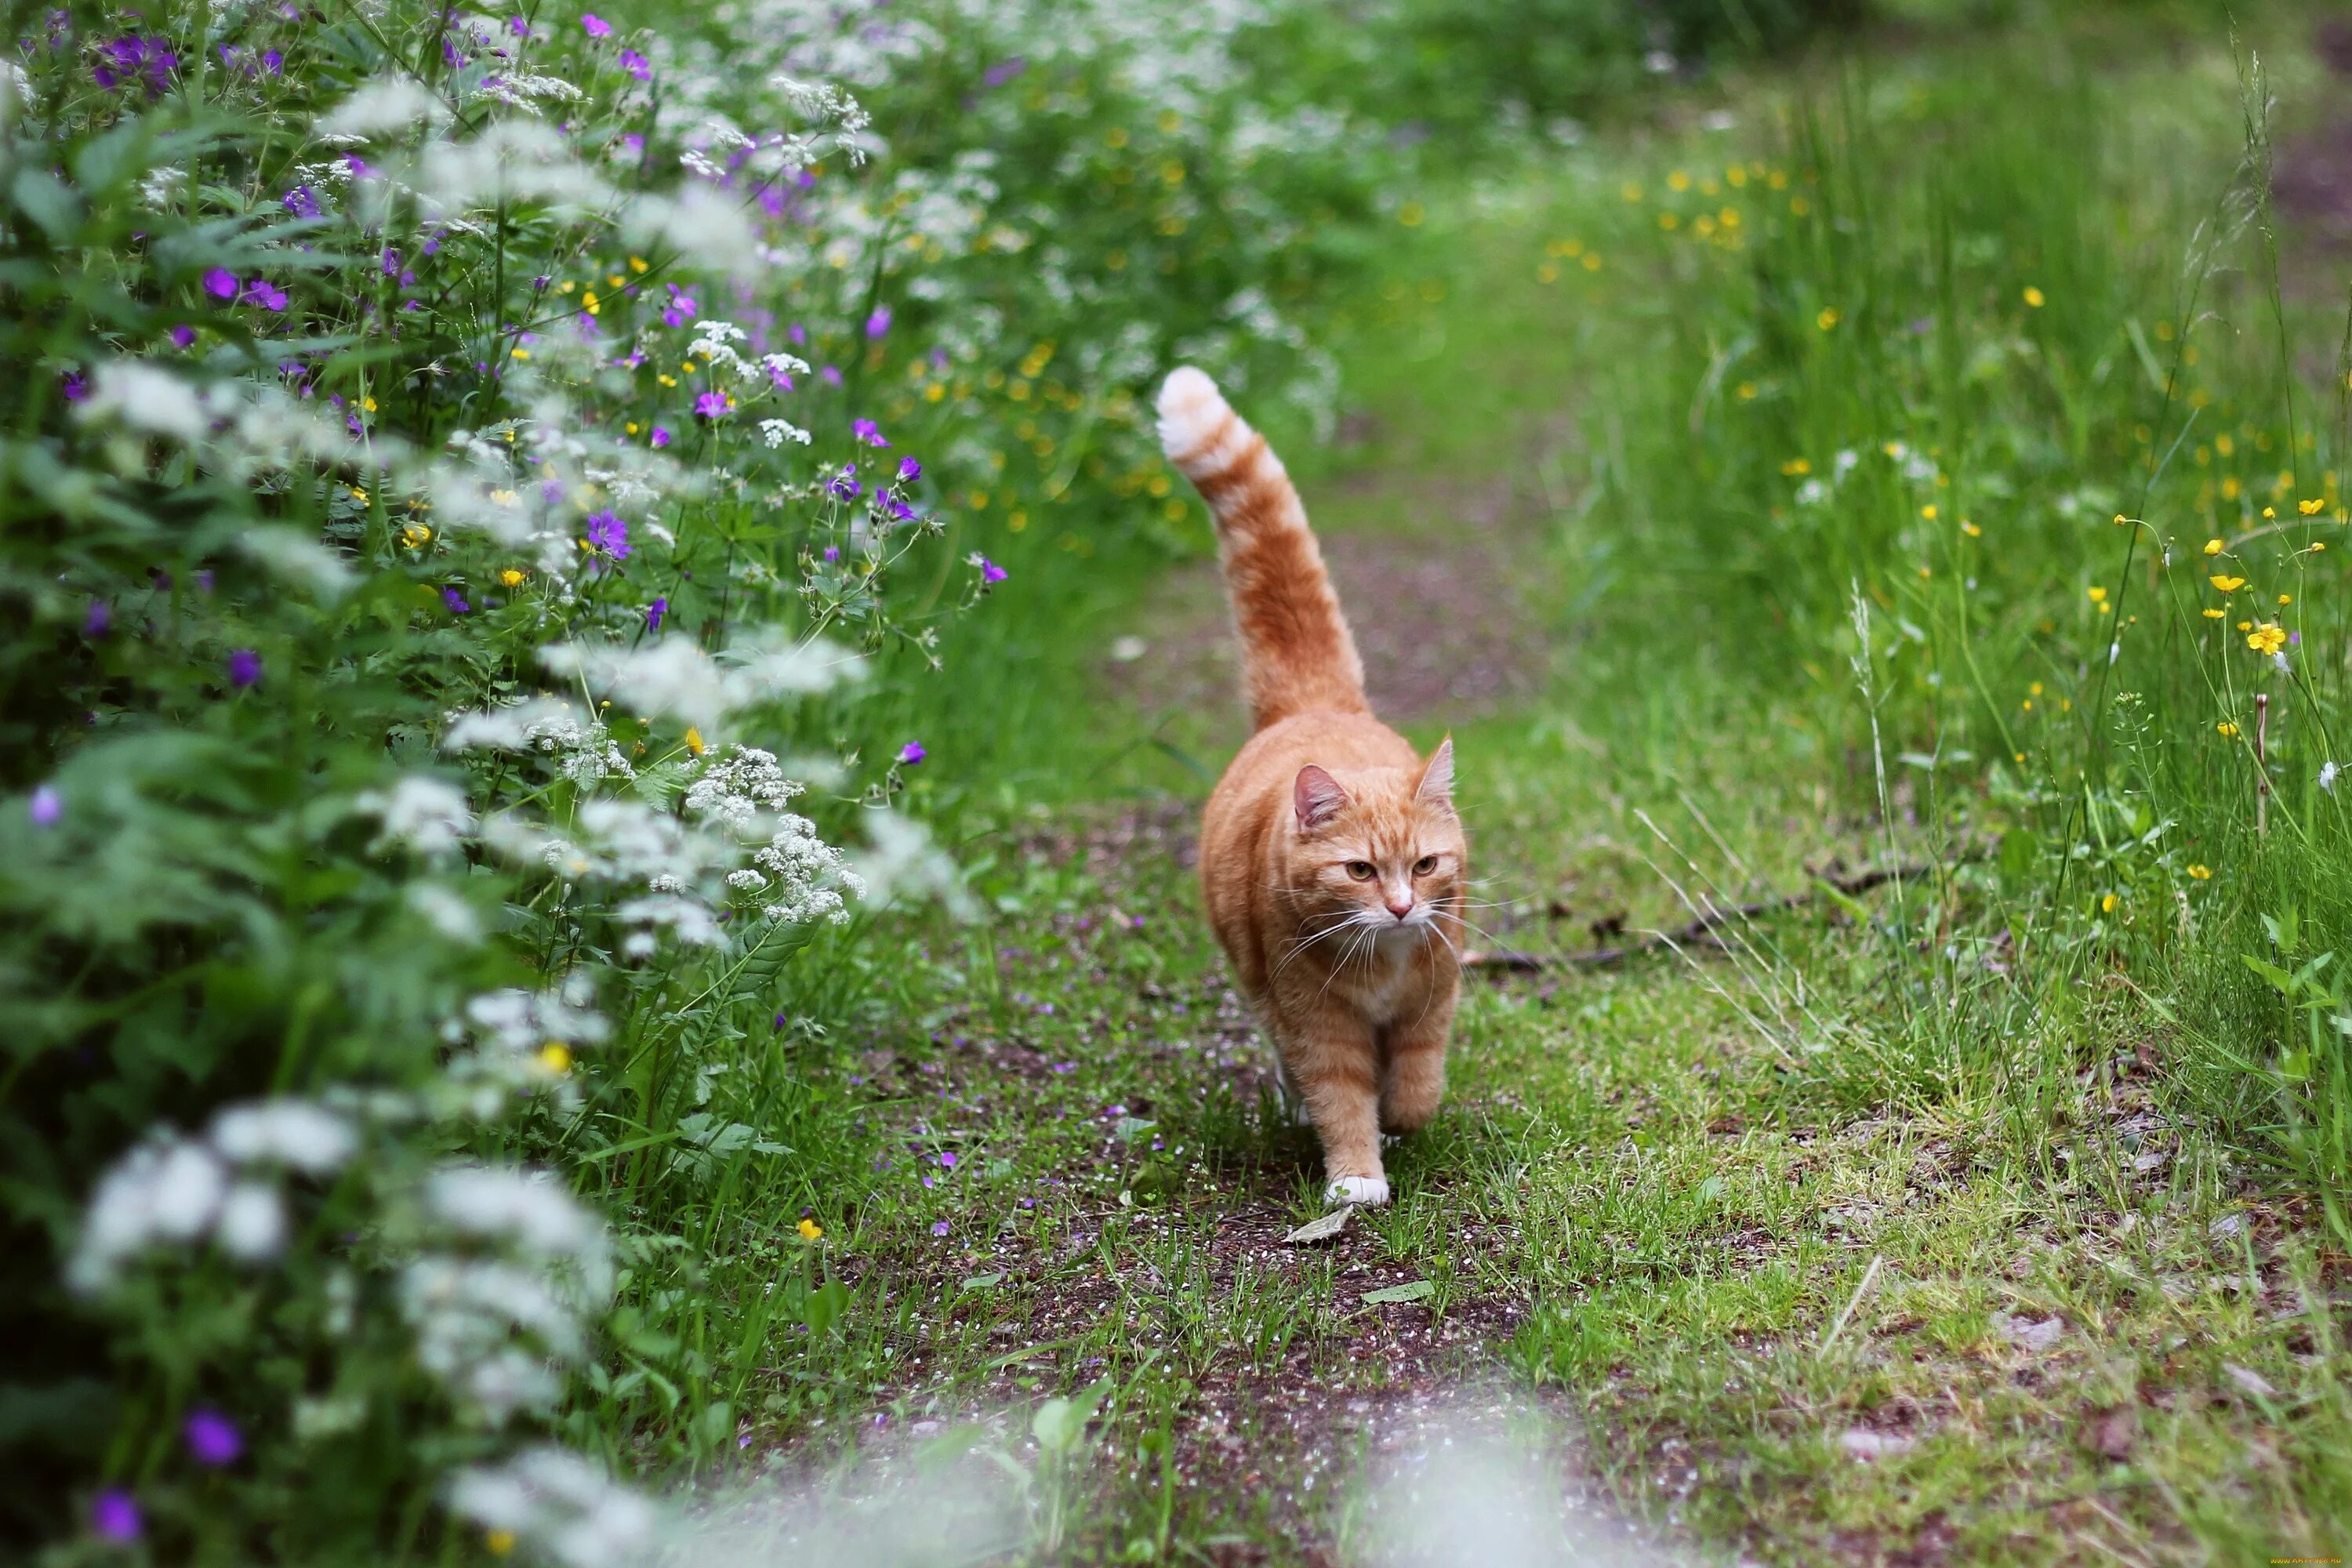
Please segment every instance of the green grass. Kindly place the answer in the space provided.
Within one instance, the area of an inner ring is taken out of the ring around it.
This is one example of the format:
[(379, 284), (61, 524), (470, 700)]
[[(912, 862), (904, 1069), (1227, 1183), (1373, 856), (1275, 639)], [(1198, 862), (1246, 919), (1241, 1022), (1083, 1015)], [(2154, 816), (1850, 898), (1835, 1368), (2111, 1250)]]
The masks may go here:
[[(2332, 342), (2332, 302), (2269, 295), (2259, 209), (2213, 267), (2181, 271), (2197, 225), (2227, 207), (2243, 127), (2227, 46), (2194, 36), (2160, 58), (2055, 32), (1934, 49), (1735, 95), (1741, 130), (1717, 134), (1665, 116), (1472, 188), (1435, 192), (1347, 329), (1350, 395), (1381, 437), (1327, 457), (1286, 442), (1320, 528), (1448, 540), (1448, 501), (1491, 479), (1510, 488), (1542, 697), (1454, 729), (1489, 925), (1512, 947), (1560, 953), (1610, 916), (1638, 931), (1687, 919), (1685, 900), (1804, 892), (1820, 867), (1914, 862), (1927, 874), (1727, 927), (1728, 949), (1472, 983), (1457, 1031), (1450, 1110), (1394, 1155), (1398, 1203), (1318, 1250), (1272, 1245), (1317, 1209), (1311, 1139), (1279, 1121), (1177, 851), (1231, 713), (1124, 713), (1099, 689), (1105, 647), (1156, 593), (1139, 558), (1110, 562), (957, 721), (1017, 724), (1028, 748), (969, 804), (982, 921), (907, 931), (835, 975), (826, 1010), (866, 1022), (796, 1061), (805, 1098), (788, 1109), (807, 1208), (828, 1234), (772, 1305), (776, 1254), (746, 1250), (695, 1289), (727, 1329), (728, 1411), (764, 1452), (824, 1453), (836, 1431), (961, 1422), (1033, 1476), (1045, 1557), (1223, 1561), (1244, 1542), (1306, 1562), (1305, 1537), (1352, 1529), (1344, 1479), (1386, 1412), (1429, 1388), (1505, 1386), (1581, 1426), (1580, 1463), (1616, 1504), (1687, 1550), (1781, 1561), (2215, 1562), (2336, 1553), (2352, 1521), (2352, 1416), (2341, 1311), (2343, 1143), (2334, 1000), (2305, 986), (2315, 1055), (2241, 955), (2295, 967), (2344, 941), (2347, 837), (2314, 773), (2339, 706), (2345, 548), (2296, 557), (2303, 671), (2280, 698), (2272, 832), (2254, 834), (2246, 749), (2212, 732), (2244, 706), (2257, 661), (2205, 627), (2202, 539), (2260, 531), (2257, 507), (2326, 493), (2323, 515), (2239, 547), (2267, 590), (2284, 571), (2260, 540), (2339, 538), (2326, 374), (2276, 342)], [(1060, 1457), (1023, 1447), (1030, 1405), (1083, 1390), (1105, 1417)], [(1691, 237), (1694, 217), (1738, 205), (1739, 247)], [(1794, 499), (1849, 448), (1853, 477), (1824, 505)], [(2301, 447), (2302, 483), (2273, 497), (2257, 479)], [(1366, 1289), (1421, 1280), (1423, 1300), (1366, 1305)], [(2320, 84), (2298, 65), (2276, 79), (2315, 106)], [(2117, 614), (2146, 626), (2105, 660)], [(1906, 477), (1893, 440), (1944, 478)]]

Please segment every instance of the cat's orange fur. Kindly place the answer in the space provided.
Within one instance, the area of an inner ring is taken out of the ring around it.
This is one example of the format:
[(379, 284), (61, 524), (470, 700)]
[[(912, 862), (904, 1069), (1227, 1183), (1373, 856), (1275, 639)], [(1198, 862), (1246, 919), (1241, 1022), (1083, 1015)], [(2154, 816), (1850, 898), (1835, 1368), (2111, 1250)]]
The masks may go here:
[(1458, 991), (1467, 841), (1452, 801), (1453, 746), (1448, 739), (1426, 760), (1370, 712), (1360, 659), (1295, 489), (1267, 443), (1233, 411), (1206, 375), (1187, 366), (1170, 374), (1158, 400), (1162, 447), (1202, 492), (1215, 517), (1255, 731), (1214, 789), (1203, 816), (1200, 863), (1209, 918), (1245, 993), (1275, 1037), (1286, 1083), (1303, 1101), (1324, 1147), (1328, 1202), (1386, 1203), (1380, 1133), (1420, 1129), (1434, 1116), (1443, 1095), (1445, 1052)]

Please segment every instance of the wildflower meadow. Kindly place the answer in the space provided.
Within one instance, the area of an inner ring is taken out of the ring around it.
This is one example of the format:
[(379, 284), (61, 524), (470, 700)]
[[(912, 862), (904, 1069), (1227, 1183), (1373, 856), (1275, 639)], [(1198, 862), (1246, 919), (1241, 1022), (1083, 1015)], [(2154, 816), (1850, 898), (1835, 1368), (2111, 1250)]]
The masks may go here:
[[(0, 1554), (34, 1563), (1987, 1563), (2330, 1561), (2352, 1528), (2352, 1090), (2349, 456), (2352, 37), (2322, 7), (1856, 0), (1565, 4), (949, 0), (551, 9), (179, 0), (15, 8), (0, 86)], [(1244, 729), (1206, 515), (1158, 451), (1151, 393), (1181, 363), (1206, 368), (1298, 475), (1384, 713), (1423, 745), (1454, 736), (1479, 891), (1447, 1110), (1388, 1156), (1398, 1202), (1324, 1225), (1317, 1162), (1201, 921), (1192, 825)]]

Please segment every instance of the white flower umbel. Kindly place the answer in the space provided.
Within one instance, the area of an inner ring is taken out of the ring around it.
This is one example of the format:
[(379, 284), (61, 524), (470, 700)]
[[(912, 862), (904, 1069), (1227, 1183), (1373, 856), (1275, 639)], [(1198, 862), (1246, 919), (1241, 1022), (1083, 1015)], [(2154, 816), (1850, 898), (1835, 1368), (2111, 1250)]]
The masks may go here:
[(346, 1163), (357, 1150), (357, 1136), (347, 1119), (310, 1101), (289, 1097), (230, 1107), (216, 1115), (210, 1134), (211, 1144), (222, 1154), (242, 1165), (278, 1164), (313, 1175), (330, 1174)]
[(226, 1108), (217, 1115), (206, 1139), (159, 1134), (131, 1151), (103, 1176), (93, 1192), (78, 1245), (66, 1268), (68, 1286), (81, 1294), (101, 1293), (114, 1284), (122, 1267), (157, 1246), (192, 1246), (209, 1238), (239, 1261), (260, 1262), (282, 1248), (287, 1228), (282, 1198), (273, 1184), (276, 1172), (289, 1170), (320, 1177), (341, 1169), (357, 1150), (357, 1136), (345, 1119), (309, 1101), (282, 1098)]
[(449, 1507), (487, 1531), (507, 1531), (567, 1568), (618, 1568), (647, 1552), (654, 1543), (657, 1518), (651, 1505), (582, 1457), (552, 1446), (525, 1451), (501, 1467), (466, 1468), (454, 1478), (449, 1489)]
[(625, 901), (614, 913), (625, 924), (646, 928), (632, 932), (624, 942), (624, 953), (632, 958), (648, 958), (658, 949), (657, 931), (672, 931), (680, 942), (694, 946), (722, 947), (728, 940), (716, 911), (698, 900), (671, 892)]
[(785, 775), (776, 755), (764, 750), (737, 744), (706, 754), (699, 773), (685, 792), (684, 807), (688, 815), (719, 825), (740, 837), (748, 836), (761, 815), (783, 811), (806, 787)]
[(840, 849), (823, 841), (809, 819), (787, 813), (769, 843), (753, 853), (753, 866), (762, 879), (753, 888), (736, 884), (740, 892), (748, 893), (768, 921), (800, 924), (822, 919), (839, 925), (850, 919), (842, 893), (863, 899), (866, 889)]
[(355, 799), (356, 809), (378, 817), (383, 831), (373, 847), (378, 853), (392, 844), (404, 844), (426, 858), (437, 858), (455, 851), (475, 830), (475, 818), (464, 792), (446, 781), (427, 774), (409, 774), (397, 781), (388, 791), (369, 791)]
[(434, 94), (407, 77), (389, 74), (363, 83), (316, 121), (316, 132), (326, 140), (353, 142), (402, 132), (421, 122), (444, 123), (449, 119), (448, 110)]
[(866, 888), (866, 899), (877, 904), (905, 903), (937, 898), (961, 919), (973, 918), (979, 911), (953, 860), (935, 845), (923, 824), (887, 809), (866, 813), (865, 826), (871, 849), (856, 857), (855, 865)]
[(610, 1247), (602, 1222), (574, 1201), (556, 1178), (545, 1173), (509, 1168), (461, 1165), (436, 1170), (425, 1185), (426, 1208), (436, 1219), (464, 1235), (511, 1247), (528, 1257), (565, 1268), (582, 1304), (600, 1304), (612, 1289)]
[(759, 701), (820, 692), (860, 672), (858, 658), (823, 641), (754, 643), (714, 658), (689, 637), (671, 636), (635, 646), (575, 642), (549, 646), (539, 650), (541, 663), (553, 673), (584, 681), (590, 689), (645, 717), (673, 717), (708, 731), (718, 728), (730, 713)]

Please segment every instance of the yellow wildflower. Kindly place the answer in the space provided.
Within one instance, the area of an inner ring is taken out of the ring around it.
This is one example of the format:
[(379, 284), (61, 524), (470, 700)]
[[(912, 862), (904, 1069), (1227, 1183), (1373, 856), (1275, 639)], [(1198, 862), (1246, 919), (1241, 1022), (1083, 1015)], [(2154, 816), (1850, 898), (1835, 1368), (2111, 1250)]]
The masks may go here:
[(2038, 287), (2029, 285), (2024, 288), (2022, 294), (2023, 300), (2031, 308), (2039, 309), (2045, 304), (2045, 296)]
[(689, 726), (684, 734), (684, 742), (690, 752), (697, 757), (704, 755), (706, 744), (698, 728)]
[(2105, 894), (2100, 902), (2100, 909), (2103, 913), (2111, 913), (2116, 908), (2119, 900), (2116, 895), (2113, 893)]
[(2201, 611), (2204, 617), (2217, 620), (2224, 618), (2225, 612), (2220, 608), (2209, 607)]
[(2239, 727), (2232, 722), (2224, 721), (2216, 725), (2217, 733), (2225, 738), (2234, 738), (2239, 732)]
[(2324, 510), (2326, 503), (2324, 499), (2314, 498), (2298, 500), (2298, 510), (2301, 515), (2307, 516), (2316, 515)]
[(1781, 471), (1784, 476), (1795, 477), (1810, 474), (1811, 467), (1808, 459), (1799, 457), (1788, 460), (1781, 465)]
[(2247, 645), (2250, 649), (2265, 656), (2277, 655), (2285, 646), (2287, 635), (2284, 629), (2273, 622), (2265, 622), (2247, 635)]
[(2293, 602), (2293, 595), (2286, 594), (2282, 594), (2277, 596), (2278, 604), (2283, 606), (2289, 605)]
[(493, 1555), (505, 1556), (512, 1552), (517, 1543), (517, 1538), (514, 1531), (502, 1529), (493, 1529), (485, 1533), (485, 1544)]
[(2095, 585), (2087, 589), (2088, 596), (2093, 602), (2104, 604), (2108, 595), (2108, 591), (2105, 587)]
[(1817, 317), (1817, 325), (1820, 331), (1826, 332), (1832, 330), (1838, 325), (1841, 319), (1840, 313), (1833, 306), (1822, 310)]
[(521, 569), (509, 568), (500, 572), (499, 580), (504, 585), (510, 588), (520, 585), (526, 579), (526, 574)]
[(567, 1047), (561, 1042), (550, 1040), (537, 1052), (537, 1059), (542, 1068), (551, 1074), (560, 1076), (568, 1073), (572, 1064), (572, 1055)]
[(2225, 547), (2224, 541), (2219, 538), (2212, 538), (2208, 541), (2203, 549), (2203, 552), (2209, 556), (2216, 556), (2221, 553)]
[(2192, 864), (2187, 868), (2188, 875), (2194, 879), (2202, 880), (2210, 879), (2212, 875), (2211, 868), (2201, 864)]
[(813, 1241), (820, 1239), (824, 1234), (823, 1227), (811, 1218), (803, 1215), (798, 1223), (798, 1232), (804, 1240)]
[(1980, 527), (1963, 518), (1959, 525), (1963, 532), (1968, 536), (1973, 538), (1981, 536), (1982, 531)]
[(2208, 579), (2216, 590), (2225, 593), (2232, 593), (2244, 585), (2245, 579), (2229, 574), (2214, 574)]

